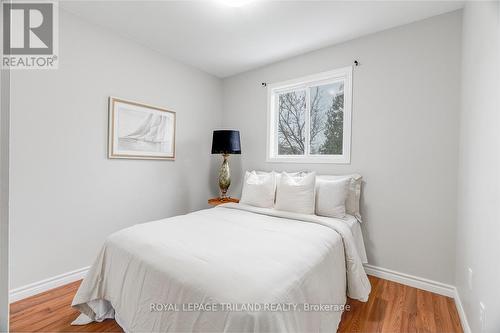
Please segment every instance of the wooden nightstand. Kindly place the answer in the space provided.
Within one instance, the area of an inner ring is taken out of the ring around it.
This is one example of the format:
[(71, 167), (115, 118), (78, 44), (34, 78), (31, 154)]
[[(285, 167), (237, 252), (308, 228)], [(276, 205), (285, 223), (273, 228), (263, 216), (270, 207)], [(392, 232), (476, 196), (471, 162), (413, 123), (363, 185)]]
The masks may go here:
[(228, 198), (224, 199), (218, 198), (210, 198), (212, 199), (208, 199), (208, 204), (214, 206), (216, 206), (222, 204), (231, 202), (236, 203), (240, 202), (239, 201), (239, 199), (233, 198)]

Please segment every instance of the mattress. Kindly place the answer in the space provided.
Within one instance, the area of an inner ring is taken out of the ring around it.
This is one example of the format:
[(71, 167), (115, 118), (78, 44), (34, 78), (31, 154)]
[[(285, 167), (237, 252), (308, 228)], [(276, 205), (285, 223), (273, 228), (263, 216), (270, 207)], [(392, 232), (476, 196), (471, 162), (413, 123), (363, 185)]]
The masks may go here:
[(239, 204), (229, 204), (214, 208), (134, 226), (115, 233), (108, 238), (74, 298), (72, 305), (82, 312), (75, 325), (114, 317), (126, 332), (278, 332), (335, 331), (338, 325), (347, 296), (364, 301), (368, 299), (370, 288), (351, 228), (356, 228), (344, 221), (256, 208)]

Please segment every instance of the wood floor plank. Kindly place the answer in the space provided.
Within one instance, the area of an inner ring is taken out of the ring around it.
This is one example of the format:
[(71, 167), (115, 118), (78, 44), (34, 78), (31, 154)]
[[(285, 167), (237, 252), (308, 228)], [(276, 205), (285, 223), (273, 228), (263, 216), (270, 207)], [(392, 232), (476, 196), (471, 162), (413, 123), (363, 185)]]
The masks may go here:
[[(417, 310), (416, 299), (416, 295), (417, 289), (413, 288), (405, 288), (407, 289), (402, 316), (401, 325), (399, 331), (401, 332), (416, 333), (418, 332), (416, 322)], [(456, 332), (460, 332), (460, 330), (456, 330)]]
[[(350, 299), (346, 302), (351, 308), (343, 313), (341, 322), (338, 329), (339, 333), (463, 333), (457, 310), (453, 299), (379, 278), (368, 276), (373, 287), (369, 299), (365, 303)], [(119, 325), (113, 320), (106, 320), (101, 323), (93, 323), (81, 326), (70, 326), (71, 323), (80, 313), (71, 307), (71, 301), (79, 286), (80, 281), (75, 282), (11, 304), (10, 327), (12, 332), (123, 332)]]
[(68, 294), (74, 295), (80, 284), (80, 281), (78, 281), (58, 288), (47, 291), (31, 297), (25, 299), (19, 302), (15, 302), (11, 304), (10, 309), (11, 313), (16, 313), (22, 311), (26, 309), (30, 309), (37, 305), (41, 304), (45, 304), (51, 300), (56, 299)]
[(382, 326), (382, 332), (394, 332), (399, 331), (402, 323), (402, 317), (404, 313), (404, 307), (407, 290), (403, 285), (395, 283), (391, 283), (394, 289), (390, 297), (387, 301), (388, 305), (387, 312), (387, 317), (384, 321), (384, 323)]
[(439, 297), (439, 295), (433, 294), (432, 296), (434, 308), (434, 315), (437, 329), (442, 332), (446, 332), (451, 329), (452, 329), (453, 325), (452, 324), (452, 320), (446, 299), (442, 297)]
[(448, 309), (453, 327), (451, 331), (452, 332), (461, 332), (462, 330), (461, 322), (455, 302), (452, 298), (446, 298), (447, 306), (448, 304)]
[(435, 319), (434, 309), (432, 299), (432, 293), (427, 292), (422, 290), (417, 290), (417, 321), (418, 331), (423, 333), (434, 332), (442, 332), (437, 330)]

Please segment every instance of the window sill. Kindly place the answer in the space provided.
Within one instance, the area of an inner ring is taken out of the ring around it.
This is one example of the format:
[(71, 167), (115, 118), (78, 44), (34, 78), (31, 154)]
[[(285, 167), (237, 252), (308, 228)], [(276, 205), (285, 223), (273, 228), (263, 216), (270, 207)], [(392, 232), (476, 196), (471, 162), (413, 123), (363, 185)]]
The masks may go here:
[(350, 157), (346, 156), (339, 156), (337, 157), (270, 157), (266, 158), (266, 163), (291, 163), (312, 164), (350, 164)]

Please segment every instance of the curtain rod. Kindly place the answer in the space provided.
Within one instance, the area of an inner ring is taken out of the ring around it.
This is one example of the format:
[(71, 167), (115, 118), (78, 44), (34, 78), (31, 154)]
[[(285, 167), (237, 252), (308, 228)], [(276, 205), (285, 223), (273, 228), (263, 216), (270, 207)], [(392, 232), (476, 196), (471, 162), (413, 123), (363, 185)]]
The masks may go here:
[[(359, 62), (358, 60), (354, 60), (353, 63), (354, 66), (357, 67), (361, 64)], [(267, 87), (267, 82), (263, 82), (261, 83), (262, 87)]]

